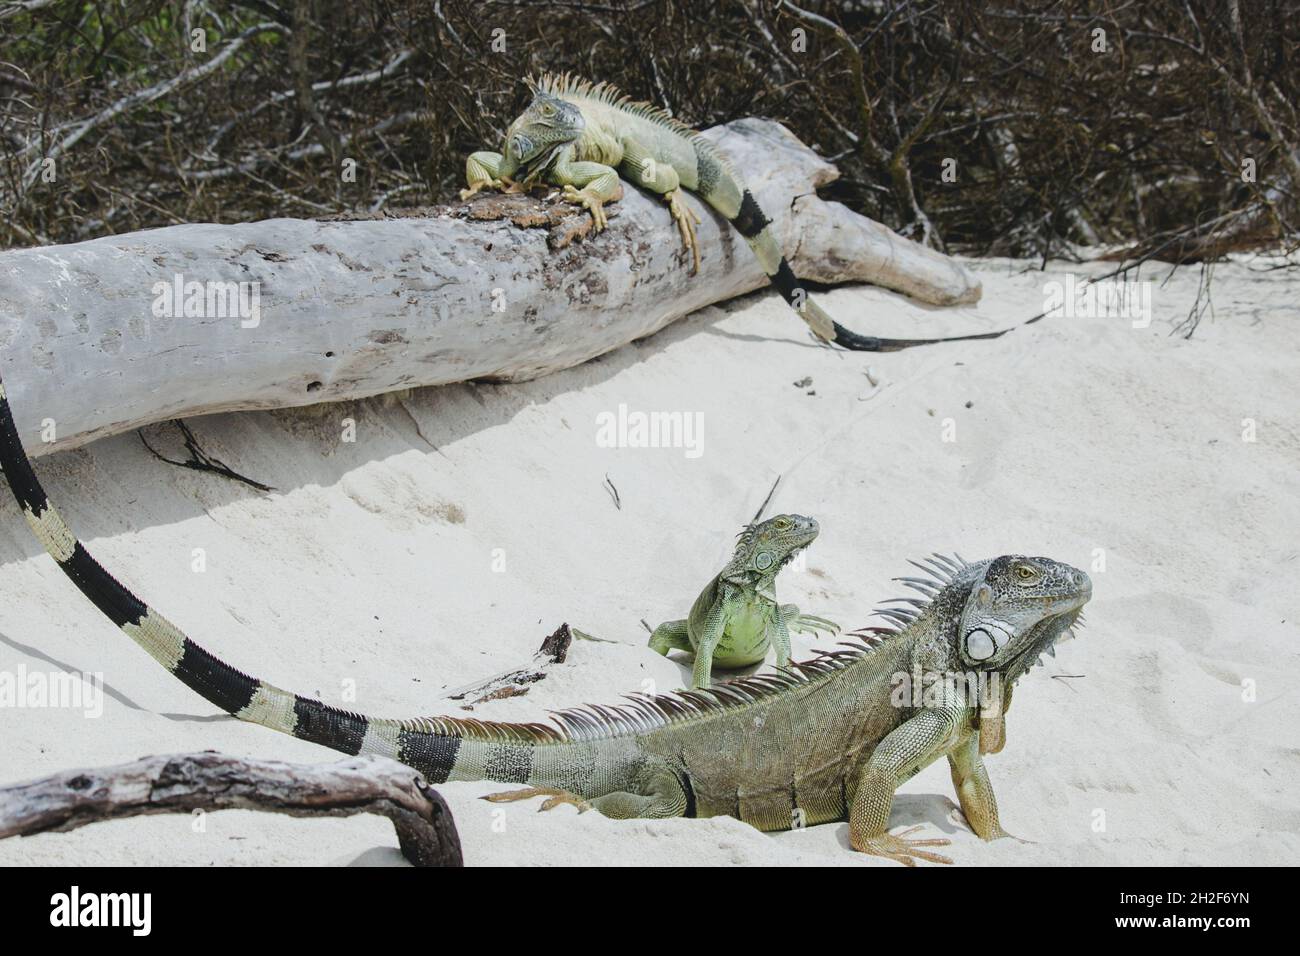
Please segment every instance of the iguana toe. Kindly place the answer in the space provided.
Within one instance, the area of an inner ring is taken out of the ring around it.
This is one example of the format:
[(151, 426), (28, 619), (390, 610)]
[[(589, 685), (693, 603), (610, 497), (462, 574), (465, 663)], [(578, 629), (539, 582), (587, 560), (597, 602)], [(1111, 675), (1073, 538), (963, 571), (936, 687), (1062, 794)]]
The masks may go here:
[(685, 201), (683, 190), (679, 187), (664, 195), (669, 205), (671, 215), (678, 225), (683, 245), (692, 255), (693, 263), (691, 274), (697, 274), (700, 267), (700, 253), (695, 228), (702, 220)]
[(540, 807), (538, 812), (548, 811), (562, 804), (573, 805), (580, 814), (592, 809), (592, 805), (585, 799), (569, 791), (555, 788), (537, 787), (529, 787), (516, 790), (504, 791), (486, 795), (480, 798), (490, 802), (515, 802), (541, 796), (547, 797)]
[(908, 835), (920, 829), (919, 825), (910, 828), (896, 835), (887, 832), (868, 836), (859, 836), (850, 831), (850, 844), (854, 850), (891, 859), (908, 866), (915, 866), (917, 859), (940, 864), (951, 864), (952, 860), (945, 856), (917, 848), (924, 847), (949, 845), (951, 841), (945, 838), (907, 839)]
[(503, 182), (499, 179), (494, 179), (490, 180), (485, 180), (470, 184), (468, 188), (460, 190), (460, 197), (462, 201), (466, 201), (483, 191), (487, 189), (498, 190), (503, 188)]
[(813, 615), (801, 614), (791, 622), (790, 629), (797, 632), (810, 633), (816, 633), (820, 630), (825, 630), (828, 634), (835, 635), (840, 633), (841, 629), (839, 625), (823, 617)]
[(594, 231), (598, 233), (604, 230), (607, 226), (607, 218), (602, 199), (587, 190), (579, 190), (571, 185), (564, 185), (563, 196), (565, 200), (574, 204), (582, 206), (589, 211), (592, 217)]

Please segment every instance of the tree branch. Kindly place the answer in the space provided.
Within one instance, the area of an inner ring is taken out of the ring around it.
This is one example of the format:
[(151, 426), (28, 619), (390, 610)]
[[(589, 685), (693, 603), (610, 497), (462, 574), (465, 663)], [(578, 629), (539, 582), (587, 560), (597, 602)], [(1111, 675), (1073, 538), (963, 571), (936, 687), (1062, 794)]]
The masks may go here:
[(232, 809), (259, 810), (297, 816), (348, 816), (372, 812), (393, 821), (402, 855), (415, 866), (462, 866), (460, 842), (449, 807), (413, 769), (385, 757), (364, 756), (318, 765), (244, 759), (210, 752), (157, 756), (107, 768), (73, 770), (0, 789), (0, 839), (49, 832), (66, 832), (100, 821), (142, 815)]

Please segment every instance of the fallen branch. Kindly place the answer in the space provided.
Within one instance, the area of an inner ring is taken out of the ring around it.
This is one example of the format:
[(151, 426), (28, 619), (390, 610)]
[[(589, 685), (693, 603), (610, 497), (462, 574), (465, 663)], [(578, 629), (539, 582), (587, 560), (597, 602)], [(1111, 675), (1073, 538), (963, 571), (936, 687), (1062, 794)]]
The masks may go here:
[(608, 474), (605, 474), (604, 486), (609, 494), (617, 510), (621, 510), (621, 497), (616, 487), (610, 478)]
[(545, 639), (528, 665), (501, 673), (485, 680), (462, 686), (444, 695), (446, 699), (464, 701), (461, 709), (472, 710), (475, 705), (485, 701), (517, 696), (527, 693), (529, 685), (545, 679), (549, 665), (565, 662), (568, 648), (574, 636), (566, 622), (562, 623), (558, 629)]
[(782, 476), (778, 474), (762, 503), (749, 524), (756, 524), (759, 522), (767, 508), (774, 494)]
[(176, 420), (172, 423), (176, 426), (182, 435), (186, 449), (191, 456), (185, 460), (168, 458), (156, 450), (145, 437), (143, 428), (138, 434), (142, 443), (151, 454), (159, 460), (175, 466), (214, 473), (264, 492), (274, 491), (273, 487), (237, 473), (223, 462), (208, 455), (201, 447), (189, 426), (184, 421)]
[(0, 839), (49, 832), (66, 832), (99, 821), (142, 815), (232, 809), (262, 810), (296, 816), (348, 816), (372, 812), (393, 821), (402, 855), (415, 866), (462, 866), (462, 851), (453, 818), (445, 802), (413, 769), (385, 757), (363, 756), (320, 765), (254, 760), (204, 752), (191, 754), (155, 756), (107, 768), (74, 770), (0, 789)]

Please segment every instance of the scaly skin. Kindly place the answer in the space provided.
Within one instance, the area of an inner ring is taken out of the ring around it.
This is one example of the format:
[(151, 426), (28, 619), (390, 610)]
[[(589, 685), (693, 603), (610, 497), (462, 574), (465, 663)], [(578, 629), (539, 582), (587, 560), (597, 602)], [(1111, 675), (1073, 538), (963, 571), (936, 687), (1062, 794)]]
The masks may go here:
[(947, 756), (962, 809), (973, 830), (986, 841), (1004, 835), (980, 747), (982, 716), (979, 694), (963, 694), (943, 681), (923, 692), (898, 694), (900, 676), (954, 674), (1010, 687), (1072, 626), (1092, 592), (1087, 574), (1049, 559), (1008, 556), (970, 564), (950, 559), (931, 561), (936, 578), (911, 582), (932, 599), (912, 609), (881, 609), (901, 629), (873, 628), (863, 633), (864, 643), (777, 671), (680, 694), (630, 697), (628, 704), (560, 711), (551, 725), (498, 723), (459, 718), (380, 719), (349, 713), (250, 677), (213, 656), (112, 577), (80, 544), (49, 501), (26, 457), (0, 382), (0, 467), (34, 534), (69, 578), (105, 615), (173, 675), (216, 706), (237, 717), (350, 754), (379, 754), (405, 762), (434, 782), (487, 779), (526, 786), (496, 797), (504, 801), (545, 794), (548, 807), (566, 802), (616, 818), (732, 815), (762, 830), (781, 830), (848, 817), (851, 847), (909, 864), (918, 859), (947, 862), (927, 849), (947, 841), (890, 834), (887, 828), (895, 788), (932, 761)]
[(575, 77), (548, 75), (526, 81), (535, 96), (525, 111), (510, 124), (502, 150), (473, 152), (466, 161), (467, 188), (460, 193), (465, 200), (485, 189), (522, 190), (541, 181), (562, 188), (565, 199), (590, 211), (596, 232), (607, 228), (606, 204), (621, 196), (621, 179), (665, 199), (696, 272), (701, 261), (695, 228), (701, 219), (685, 200), (686, 192), (694, 193), (723, 215), (748, 243), (770, 281), (819, 338), (851, 350), (892, 351), (916, 345), (999, 337), (1003, 332), (920, 340), (863, 336), (844, 328), (807, 296), (768, 226), (770, 222), (741, 178), (715, 146), (656, 106), (632, 101), (607, 83), (593, 84)]
[(694, 653), (693, 687), (709, 688), (712, 667), (735, 668), (763, 662), (770, 646), (776, 649), (776, 665), (783, 668), (790, 662), (790, 632), (839, 632), (838, 626), (823, 618), (801, 614), (795, 604), (778, 605), (775, 594), (775, 579), (782, 568), (817, 537), (820, 528), (814, 519), (798, 515), (780, 515), (743, 529), (732, 560), (702, 591), (685, 619), (667, 622), (654, 629), (648, 646), (666, 656), (673, 648)]

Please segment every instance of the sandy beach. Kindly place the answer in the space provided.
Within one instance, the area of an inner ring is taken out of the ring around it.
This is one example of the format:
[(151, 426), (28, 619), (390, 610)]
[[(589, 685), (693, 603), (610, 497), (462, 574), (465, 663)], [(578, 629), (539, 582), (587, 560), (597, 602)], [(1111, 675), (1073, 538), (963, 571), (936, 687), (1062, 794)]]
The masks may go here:
[[(547, 710), (689, 683), (689, 658), (656, 656), (641, 625), (683, 616), (779, 476), (770, 509), (816, 516), (822, 536), (777, 583), (780, 597), (850, 628), (869, 623), (875, 602), (899, 594), (907, 559), (942, 550), (977, 559), (1010, 552), (1053, 557), (1089, 571), (1095, 586), (1084, 629), (1017, 687), (1005, 751), (988, 760), (1005, 827), (1020, 839), (983, 843), (958, 819), (946, 765), (933, 765), (901, 788), (890, 823), (949, 838), (956, 865), (1284, 864), (1300, 860), (1300, 613), (1300, 280), (1253, 258), (1215, 266), (1212, 308), (1190, 340), (1168, 334), (1196, 298), (1198, 270), (1148, 269), (1151, 325), (1112, 316), (1053, 317), (1002, 338), (868, 356), (819, 347), (770, 292), (702, 311), (652, 336), (571, 370), (519, 385), (466, 384), (291, 411), (218, 415), (189, 422), (206, 452), (276, 489), (270, 494), (159, 462), (130, 434), (37, 461), (51, 500), (106, 567), (218, 656), (277, 685), (376, 716), (456, 715), (498, 720), (544, 720)], [(153, 754), (204, 750), (312, 762), (339, 755), (221, 715), (157, 666), (78, 594), (37, 544), (8, 495), (0, 505), (0, 672), (102, 674), (102, 711), (16, 706), (2, 714), (0, 778), (5, 783)], [(849, 851), (844, 822), (769, 836), (733, 819), (633, 821), (477, 800), (502, 784), (444, 784), (470, 864), (897, 865)], [(390, 823), (374, 816), (316, 821), (236, 811), (125, 820), (0, 844), (0, 864), (403, 864)], [(936, 311), (873, 287), (840, 288), (819, 296), (826, 309), (862, 333), (909, 336), (996, 330), (1042, 311), (1046, 287), (1078, 266), (965, 259), (985, 285), (979, 305)], [(523, 663), (561, 621), (604, 640), (574, 642), (567, 661), (523, 695), (462, 710), (446, 691)], [(698, 427), (686, 448), (609, 447), (599, 425), (639, 412), (682, 412)], [(795, 635), (796, 660), (835, 643)]]

